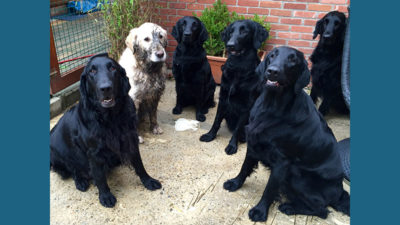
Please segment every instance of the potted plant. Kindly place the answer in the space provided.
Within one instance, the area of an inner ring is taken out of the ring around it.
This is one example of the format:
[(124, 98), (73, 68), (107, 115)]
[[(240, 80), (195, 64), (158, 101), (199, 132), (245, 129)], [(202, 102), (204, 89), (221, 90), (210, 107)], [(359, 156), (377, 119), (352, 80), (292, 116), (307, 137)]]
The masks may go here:
[[(225, 47), (224, 43), (221, 39), (221, 34), (227, 25), (235, 21), (241, 19), (245, 19), (244, 15), (239, 15), (235, 12), (229, 12), (226, 4), (221, 2), (221, 0), (216, 0), (216, 1), (211, 8), (206, 8), (199, 17), (194, 13), (193, 14), (201, 20), (205, 26), (207, 30), (209, 35), (209, 39), (203, 45), (207, 53), (207, 57), (210, 64), (213, 76), (216, 83), (220, 84), (222, 75), (221, 66), (226, 63), (225, 51)], [(253, 18), (247, 18), (259, 23), (265, 27), (269, 32), (270, 28), (269, 23), (265, 22), (265, 16), (261, 17), (256, 14), (255, 13)], [(265, 43), (264, 41), (260, 49), (264, 49)]]

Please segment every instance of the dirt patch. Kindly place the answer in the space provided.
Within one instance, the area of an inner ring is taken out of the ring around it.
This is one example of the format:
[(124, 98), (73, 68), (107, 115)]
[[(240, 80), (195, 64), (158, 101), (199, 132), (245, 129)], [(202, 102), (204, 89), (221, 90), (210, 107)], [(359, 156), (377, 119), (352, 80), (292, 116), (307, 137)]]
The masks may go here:
[[(160, 181), (164, 187), (160, 190), (152, 191), (146, 190), (133, 170), (127, 167), (116, 168), (108, 177), (108, 182), (111, 190), (118, 200), (115, 207), (111, 209), (101, 206), (98, 199), (98, 189), (92, 184), (87, 192), (81, 192), (76, 189), (72, 179), (62, 180), (55, 172), (50, 172), (50, 220), (51, 224), (154, 224), (255, 224), (248, 219), (248, 211), (257, 204), (267, 183), (269, 172), (261, 165), (246, 181), (242, 188), (235, 192), (230, 193), (222, 188), (223, 182), (237, 175), (244, 159), (246, 148), (246, 144), (240, 144), (238, 151), (235, 155), (229, 156), (225, 154), (224, 150), (231, 137), (224, 122), (215, 141), (208, 143), (200, 142), (199, 137), (210, 129), (216, 112), (216, 106), (207, 115), (207, 120), (200, 124), (200, 128), (196, 131), (188, 131), (178, 132), (174, 130), (174, 122), (179, 118), (195, 119), (194, 108), (186, 108), (182, 114), (177, 116), (171, 113), (175, 103), (174, 81), (168, 81), (166, 90), (160, 103), (158, 114), (160, 126), (164, 129), (164, 134), (155, 136), (149, 133), (144, 133), (145, 143), (139, 146), (143, 162), (149, 174)], [(267, 222), (258, 224), (294, 225), (299, 224), (327, 224), (349, 224), (351, 218), (330, 208), (331, 212), (326, 220), (315, 217), (298, 215), (294, 216), (288, 216), (278, 211), (275, 203), (269, 211), (269, 217)], [(348, 117), (342, 116), (329, 116), (328, 123), (339, 141), (350, 136), (350, 121)], [(52, 128), (61, 116), (51, 119), (50, 126)], [(215, 96), (216, 100), (219, 92), (218, 88)], [(345, 190), (349, 190), (349, 186), (345, 184)]]

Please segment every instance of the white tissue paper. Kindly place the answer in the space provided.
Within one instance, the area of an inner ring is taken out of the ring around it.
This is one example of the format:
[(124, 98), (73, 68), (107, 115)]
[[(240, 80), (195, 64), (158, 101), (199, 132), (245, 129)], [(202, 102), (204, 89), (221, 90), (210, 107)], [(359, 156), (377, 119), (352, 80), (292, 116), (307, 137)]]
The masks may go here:
[(179, 119), (175, 121), (175, 130), (178, 131), (183, 131), (191, 129), (191, 130), (196, 131), (198, 129), (199, 125), (199, 121), (195, 120), (190, 120), (183, 118), (179, 118)]

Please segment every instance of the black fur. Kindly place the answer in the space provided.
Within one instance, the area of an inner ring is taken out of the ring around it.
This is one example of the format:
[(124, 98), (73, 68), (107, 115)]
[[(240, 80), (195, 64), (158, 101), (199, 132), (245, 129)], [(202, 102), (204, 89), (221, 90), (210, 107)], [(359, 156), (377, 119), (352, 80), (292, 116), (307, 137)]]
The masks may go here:
[(245, 132), (244, 128), (248, 121), (249, 113), (252, 106), (259, 93), (259, 76), (254, 72), (260, 61), (257, 55), (257, 49), (268, 36), (268, 32), (258, 23), (248, 20), (239, 20), (226, 27), (221, 35), (222, 39), (225, 43), (229, 55), (227, 61), (222, 67), (223, 72), (218, 106), (216, 116), (214, 122), (210, 131), (200, 137), (200, 141), (208, 142), (214, 140), (220, 127), (222, 120), (225, 119), (228, 127), (232, 134), (229, 144), (224, 151), (228, 154), (233, 154), (237, 152), (237, 146), (238, 140), (245, 143)]
[(252, 221), (267, 221), (269, 206), (276, 200), (280, 200), (280, 193), (288, 200), (280, 205), (279, 210), (288, 215), (301, 214), (316, 216), (326, 218), (328, 213), (327, 206), (331, 206), (337, 210), (349, 214), (349, 195), (342, 187), (343, 172), (339, 155), (337, 149), (337, 142), (330, 128), (315, 107), (311, 99), (302, 89), (309, 83), (310, 75), (303, 53), (288, 47), (280, 47), (272, 50), (262, 63), (258, 66), (257, 70), (263, 78), (263, 90), (251, 110), (248, 127), (246, 127), (248, 147), (245, 159), (240, 172), (238, 176), (224, 183), (224, 189), (231, 191), (235, 191), (243, 185), (247, 176), (251, 174), (259, 161), (270, 169), (270, 176), (262, 197), (257, 205), (249, 211), (249, 216)]
[(336, 11), (330, 12), (317, 22), (314, 32), (313, 38), (315, 39), (320, 34), (320, 39), (317, 46), (310, 57), (312, 64), (311, 74), (312, 78), (311, 98), (315, 104), (319, 96), (322, 97), (322, 102), (318, 110), (324, 115), (326, 115), (332, 107), (337, 113), (348, 114), (349, 110), (345, 104), (342, 92), (341, 82), (342, 59), (344, 39), (346, 24), (346, 18), (343, 13)]
[(106, 54), (101, 54), (91, 57), (81, 76), (80, 87), (80, 102), (65, 113), (50, 133), (50, 167), (64, 178), (73, 177), (77, 190), (86, 191), (89, 186), (89, 182), (92, 178), (98, 188), (100, 203), (106, 207), (113, 207), (116, 201), (107, 184), (106, 173), (122, 163), (133, 166), (145, 187), (150, 190), (161, 188), (161, 184), (147, 174), (141, 159), (138, 146), (138, 137), (136, 127), (136, 112), (134, 104), (128, 93), (130, 85), (124, 69)]
[(214, 95), (216, 85), (212, 76), (210, 66), (206, 56), (206, 52), (203, 47), (203, 43), (208, 39), (208, 33), (203, 23), (198, 18), (185, 16), (179, 20), (173, 28), (172, 35), (177, 40), (178, 45), (174, 53), (172, 70), (175, 80), (176, 86), (177, 100), (176, 105), (173, 110), (173, 114), (181, 114), (182, 108), (190, 105), (194, 105), (196, 109), (196, 119), (201, 122), (206, 120), (205, 114), (207, 113), (209, 108), (215, 106)]

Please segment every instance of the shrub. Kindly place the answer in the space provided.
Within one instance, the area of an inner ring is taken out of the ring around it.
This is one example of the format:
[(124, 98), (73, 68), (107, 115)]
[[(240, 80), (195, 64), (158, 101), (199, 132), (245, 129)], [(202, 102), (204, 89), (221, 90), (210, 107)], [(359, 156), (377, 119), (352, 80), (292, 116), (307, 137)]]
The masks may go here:
[(151, 0), (105, 0), (98, 4), (101, 8), (105, 22), (106, 32), (108, 36), (109, 40), (111, 44), (111, 48), (109, 52), (109, 56), (117, 60), (123, 51), (126, 47), (125, 40), (128, 35), (130, 30), (134, 28), (139, 26), (145, 22), (160, 23), (160, 18), (158, 14), (158, 10), (159, 6), (155, 1)]
[[(225, 46), (221, 38), (221, 34), (227, 25), (237, 20), (246, 19), (246, 18), (242, 15), (239, 15), (235, 12), (230, 13), (225, 3), (222, 3), (221, 0), (217, 0), (213, 5), (213, 7), (204, 9), (200, 18), (194, 12), (193, 15), (199, 18), (203, 22), (209, 34), (209, 38), (203, 45), (208, 55), (217, 56), (225, 56)], [(270, 24), (265, 21), (266, 16), (261, 17), (254, 13), (254, 17), (248, 19), (252, 20), (259, 23), (269, 31), (270, 29)], [(260, 48), (263, 50), (266, 42), (265, 41)]]

